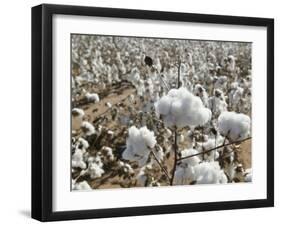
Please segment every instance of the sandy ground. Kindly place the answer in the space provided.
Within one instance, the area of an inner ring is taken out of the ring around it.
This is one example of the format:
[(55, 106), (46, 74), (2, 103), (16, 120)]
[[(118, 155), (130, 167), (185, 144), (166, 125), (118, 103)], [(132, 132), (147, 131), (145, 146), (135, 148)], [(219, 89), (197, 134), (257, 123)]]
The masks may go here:
[(239, 163), (240, 161), (243, 165), (244, 169), (251, 168), (252, 166), (252, 155), (251, 144), (251, 140), (249, 140), (245, 141), (243, 144), (242, 143), (240, 148), (241, 150), (236, 153), (238, 153), (238, 157)]

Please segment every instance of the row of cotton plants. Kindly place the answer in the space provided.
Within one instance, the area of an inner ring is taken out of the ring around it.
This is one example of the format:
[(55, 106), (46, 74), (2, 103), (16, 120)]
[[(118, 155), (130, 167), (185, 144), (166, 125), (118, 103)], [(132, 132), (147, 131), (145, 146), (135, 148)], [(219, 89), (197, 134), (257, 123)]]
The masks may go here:
[(219, 184), (252, 181), (251, 156), (251, 43), (208, 41), (182, 40), (102, 36), (88, 35), (72, 35), (72, 176), (72, 190), (87, 190), (105, 188), (207, 184)]

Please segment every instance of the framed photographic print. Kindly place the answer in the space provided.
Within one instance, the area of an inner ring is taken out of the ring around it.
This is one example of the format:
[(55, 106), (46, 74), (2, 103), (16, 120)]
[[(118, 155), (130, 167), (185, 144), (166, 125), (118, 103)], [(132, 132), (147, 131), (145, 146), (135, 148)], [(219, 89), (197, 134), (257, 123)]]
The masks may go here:
[(32, 217), (41, 221), (47, 221), (157, 214), (264, 207), (274, 206), (274, 19), (152, 11), (43, 4), (32, 8)]

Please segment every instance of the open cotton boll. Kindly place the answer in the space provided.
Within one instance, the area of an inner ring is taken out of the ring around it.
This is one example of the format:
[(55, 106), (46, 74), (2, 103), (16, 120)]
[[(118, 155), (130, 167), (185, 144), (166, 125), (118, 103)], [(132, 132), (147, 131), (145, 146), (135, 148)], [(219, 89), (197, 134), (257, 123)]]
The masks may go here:
[(92, 190), (92, 189), (88, 183), (87, 181), (77, 182), (76, 182), (72, 180), (72, 190)]
[(147, 177), (145, 170), (146, 168), (144, 167), (143, 166), (136, 177), (137, 181), (137, 185), (143, 187), (146, 185)]
[(205, 108), (200, 98), (194, 95), (185, 88), (181, 88), (177, 89), (171, 89), (166, 96), (164, 96), (157, 102), (155, 104), (156, 113), (162, 116), (164, 122), (167, 127), (171, 127), (175, 126), (178, 128), (182, 128), (186, 126), (201, 126), (207, 123), (211, 118), (212, 113), (209, 109)]
[(208, 107), (208, 95), (204, 87), (200, 84), (196, 84), (194, 88), (194, 95), (199, 96), (202, 101), (205, 107)]
[[(198, 146), (197, 148), (199, 152), (200, 152), (204, 151), (209, 150), (222, 145), (224, 141), (224, 138), (221, 136), (219, 135), (215, 138), (209, 138), (204, 142), (198, 142)], [(219, 156), (219, 151), (222, 151), (223, 148), (219, 148), (219, 149), (214, 150), (204, 155), (204, 158), (206, 155), (206, 157), (209, 161), (213, 161), (217, 159)]]
[(174, 184), (178, 185), (182, 185), (189, 184), (193, 181), (194, 181), (194, 174), (195, 176), (194, 168), (192, 167), (177, 167), (176, 171), (175, 172), (174, 180)]
[[(194, 156), (183, 160), (182, 159), (180, 165), (178, 165), (175, 172), (175, 176), (174, 183), (178, 185), (189, 184), (193, 181), (194, 181), (195, 174), (194, 167), (195, 166), (199, 164), (201, 160), (200, 159), (198, 156)], [(194, 149), (186, 149), (182, 151), (181, 152), (181, 157), (185, 157), (190, 156), (196, 154), (198, 154), (198, 151)]]
[(100, 156), (95, 156), (97, 157), (91, 157), (88, 159), (88, 163), (87, 174), (89, 174), (92, 180), (93, 179), (98, 178), (102, 176), (104, 173), (104, 171), (102, 167), (103, 167), (103, 163), (102, 162)]
[(85, 169), (86, 167), (86, 163), (84, 161), (84, 156), (83, 158), (85, 151), (81, 149), (76, 149), (72, 156), (72, 167), (74, 168), (78, 168)]
[(214, 161), (215, 162), (203, 162), (195, 166), (194, 167), (194, 178), (196, 182), (196, 184), (222, 184), (227, 183), (227, 178), (223, 171), (220, 167), (218, 162)]
[(247, 169), (245, 170), (245, 174), (244, 181), (247, 182), (252, 182), (252, 168)]
[(85, 95), (86, 98), (88, 102), (92, 102), (96, 103), (100, 101), (98, 94), (94, 93), (88, 93), (88, 91)]
[(113, 161), (114, 159), (113, 151), (112, 148), (104, 146), (103, 148), (102, 148), (105, 153), (106, 157), (107, 156), (110, 161)]
[(104, 174), (104, 170), (99, 165), (95, 163), (90, 163), (88, 169), (88, 174), (90, 175), (91, 179), (99, 178), (100, 177)]
[(222, 113), (222, 112), (227, 111), (227, 105), (223, 91), (222, 91), (219, 89), (215, 89), (214, 92), (214, 96), (210, 97), (209, 100), (209, 107), (213, 113), (213, 114), (217, 116)]
[[(181, 161), (181, 165), (183, 166), (187, 166), (187, 167), (191, 166), (195, 166), (195, 165), (199, 164), (200, 160), (201, 161), (199, 157), (198, 156), (194, 156), (189, 158), (188, 158)], [(193, 155), (198, 154), (198, 151), (194, 149), (186, 149), (182, 151), (181, 152), (181, 156), (182, 158)]]
[(219, 131), (222, 135), (226, 136), (233, 141), (246, 138), (249, 134), (250, 133), (251, 121), (250, 117), (246, 115), (241, 113), (229, 112), (224, 112), (219, 116), (218, 121), (218, 127)]
[(83, 120), (81, 127), (82, 130), (86, 136), (90, 136), (94, 134), (95, 134), (96, 131), (94, 127), (90, 122), (84, 121)]
[(144, 165), (146, 162), (148, 158), (150, 151), (151, 148), (154, 148), (156, 141), (154, 134), (154, 132), (148, 130), (146, 126), (139, 129), (134, 126), (133, 126), (129, 128), (129, 137), (127, 138), (126, 145), (127, 145), (125, 150), (123, 153), (122, 157), (127, 160), (134, 161), (138, 161), (139, 165)]
[(83, 148), (85, 150), (89, 148), (89, 144), (87, 140), (86, 140), (81, 137), (79, 137), (78, 140), (78, 146), (82, 146), (80, 147)]
[(83, 117), (85, 114), (84, 110), (79, 108), (73, 108), (72, 111), (72, 116), (75, 117), (83, 118)]
[(81, 126), (83, 119), (83, 118), (85, 115), (85, 113), (83, 109), (77, 108), (73, 108), (72, 111), (72, 128), (75, 130), (79, 130)]

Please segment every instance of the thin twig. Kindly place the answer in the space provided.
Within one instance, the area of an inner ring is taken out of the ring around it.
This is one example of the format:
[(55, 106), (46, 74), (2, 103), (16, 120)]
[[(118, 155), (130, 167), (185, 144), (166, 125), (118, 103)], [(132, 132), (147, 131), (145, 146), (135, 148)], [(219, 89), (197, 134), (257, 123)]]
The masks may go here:
[(179, 56), (178, 65), (178, 84), (177, 85), (179, 89), (180, 87), (180, 71), (181, 61)]
[(168, 180), (169, 182), (170, 180), (170, 178), (167, 171), (166, 170), (158, 159), (156, 155), (152, 149), (151, 148), (151, 152), (155, 159), (158, 164), (163, 172), (165, 173), (166, 177)]
[(174, 177), (176, 169), (178, 159), (177, 157), (178, 153), (176, 152), (178, 152), (177, 148), (178, 150), (177, 139), (177, 128), (175, 128), (174, 135), (174, 163), (172, 171), (172, 176), (170, 182), (171, 187), (173, 184)]
[(253, 137), (250, 137), (246, 138), (242, 140), (235, 141), (230, 143), (221, 145), (211, 149), (195, 154), (184, 157), (179, 159), (179, 161), (193, 157), (199, 155), (205, 154), (220, 148), (234, 144), (239, 143), (241, 143), (252, 138)]

